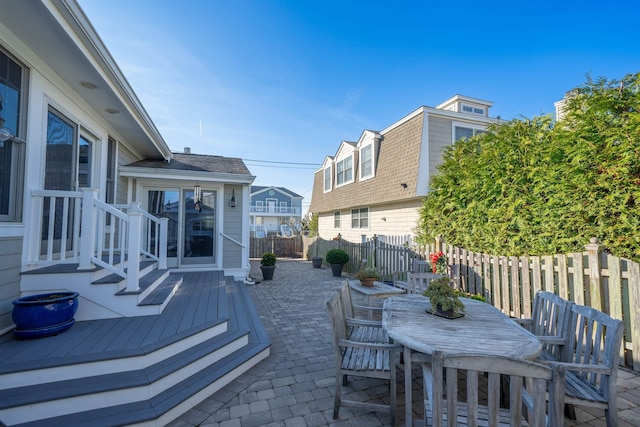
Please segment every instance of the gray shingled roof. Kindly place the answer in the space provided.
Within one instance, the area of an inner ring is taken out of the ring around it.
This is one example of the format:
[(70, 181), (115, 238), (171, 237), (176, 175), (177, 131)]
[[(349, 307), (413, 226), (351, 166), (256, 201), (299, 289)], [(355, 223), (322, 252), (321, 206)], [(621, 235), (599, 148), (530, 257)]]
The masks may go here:
[(171, 162), (166, 162), (159, 160), (151, 160), (147, 159), (134, 162), (126, 166), (135, 167), (140, 167), (171, 170), (198, 171), (216, 173), (246, 175), (252, 175), (240, 157), (236, 158), (208, 155), (189, 154), (173, 153)]

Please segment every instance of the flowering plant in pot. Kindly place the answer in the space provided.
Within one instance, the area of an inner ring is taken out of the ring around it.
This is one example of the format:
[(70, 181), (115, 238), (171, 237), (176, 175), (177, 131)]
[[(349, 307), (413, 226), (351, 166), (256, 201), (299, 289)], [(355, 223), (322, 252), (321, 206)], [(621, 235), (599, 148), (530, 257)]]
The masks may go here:
[(336, 248), (328, 251), (325, 256), (326, 262), (331, 265), (332, 271), (334, 277), (341, 277), (343, 265), (349, 261), (349, 256), (346, 251)]
[(450, 279), (447, 277), (442, 277), (431, 282), (427, 288), (423, 293), (423, 295), (429, 298), (432, 306), (432, 313), (436, 314), (437, 313), (446, 317), (453, 318), (456, 313), (464, 312), (464, 305), (459, 299), (458, 295), (450, 283)]
[(447, 274), (447, 259), (444, 253), (440, 251), (440, 252), (430, 254), (430, 260), (433, 273), (440, 274)]
[(261, 268), (264, 281), (265, 280), (272, 280), (277, 260), (276, 255), (271, 252), (267, 252), (262, 255), (261, 262)]
[(356, 273), (355, 278), (361, 281), (361, 284), (364, 286), (372, 287), (376, 280), (380, 280), (381, 276), (380, 272), (374, 267), (365, 267)]

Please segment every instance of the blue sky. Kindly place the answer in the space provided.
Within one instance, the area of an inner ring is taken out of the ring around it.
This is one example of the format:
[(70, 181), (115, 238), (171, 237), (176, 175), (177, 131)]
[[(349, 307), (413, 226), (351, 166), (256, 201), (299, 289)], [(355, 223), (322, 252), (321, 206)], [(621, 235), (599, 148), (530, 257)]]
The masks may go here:
[(454, 1), (245, 0), (78, 0), (173, 152), (190, 146), (194, 153), (244, 158), (258, 185), (284, 186), (305, 197), (304, 207), (310, 203), (314, 169), (328, 156), (336, 153), (341, 140), (356, 141), (364, 129), (381, 130), (423, 105), (434, 106), (458, 93), (495, 102), (489, 114), (507, 119), (553, 113), (553, 104), (567, 91), (584, 83), (587, 75), (616, 79), (640, 71), (640, 48), (637, 44), (640, 3), (635, 0), (585, 1)]

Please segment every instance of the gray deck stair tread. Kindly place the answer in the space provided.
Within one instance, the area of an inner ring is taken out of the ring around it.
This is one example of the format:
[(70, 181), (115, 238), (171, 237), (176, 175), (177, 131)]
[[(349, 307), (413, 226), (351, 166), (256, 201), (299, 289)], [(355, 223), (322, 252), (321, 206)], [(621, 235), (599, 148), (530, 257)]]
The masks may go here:
[[(118, 283), (126, 279), (116, 273), (112, 273), (100, 279), (94, 281), (91, 283), (95, 285), (106, 284), (111, 284)], [(139, 269), (142, 270), (155, 263), (157, 261), (149, 260), (144, 260), (140, 262)], [(141, 288), (143, 283), (140, 283)], [(128, 270), (125, 268), (125, 272)], [(150, 271), (147, 275), (151, 273)], [(142, 277), (141, 280), (142, 282)]]
[(182, 276), (179, 274), (170, 274), (163, 282), (138, 304), (139, 306), (158, 305), (163, 304), (169, 295), (174, 289), (177, 284), (182, 280)]

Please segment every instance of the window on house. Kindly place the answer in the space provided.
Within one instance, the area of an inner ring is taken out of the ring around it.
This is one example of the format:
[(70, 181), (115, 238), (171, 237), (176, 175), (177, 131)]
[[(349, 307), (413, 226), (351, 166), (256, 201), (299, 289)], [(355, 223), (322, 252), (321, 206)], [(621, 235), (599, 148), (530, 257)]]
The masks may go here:
[(262, 212), (264, 209), (264, 202), (262, 201), (256, 201), (255, 203), (256, 211), (258, 212)]
[(454, 142), (463, 139), (467, 139), (479, 134), (486, 132), (482, 129), (459, 126), (454, 126)]
[(336, 182), (338, 186), (348, 183), (353, 181), (353, 156), (348, 157), (336, 163)]
[(331, 167), (328, 167), (324, 169), (324, 191), (326, 192), (331, 191), (332, 186), (331, 171)]
[(358, 209), (353, 209), (351, 212), (351, 229), (368, 229), (369, 225), (368, 226), (369, 220), (369, 208), (362, 208)]
[(462, 108), (462, 112), (480, 115), (484, 115), (485, 114), (485, 110), (484, 108), (469, 106), (471, 105), (464, 105), (463, 103)]
[(280, 212), (282, 213), (286, 213), (287, 211), (287, 202), (280, 202), (279, 204), (280, 208)]
[(360, 161), (361, 165), (360, 170), (360, 179), (367, 178), (373, 176), (373, 145), (369, 144), (360, 150)]
[(337, 212), (334, 212), (334, 228), (336, 229), (340, 229), (341, 227), (341, 214), (338, 210)]
[[(25, 145), (12, 137), (4, 141), (0, 141), (0, 221), (20, 221), (22, 213), (22, 189), (24, 181), (24, 171)], [(0, 128), (6, 128), (10, 135), (20, 137), (21, 131), (22, 113), (25, 107), (23, 104), (26, 99), (26, 76), (27, 70), (16, 61), (0, 49)]]

